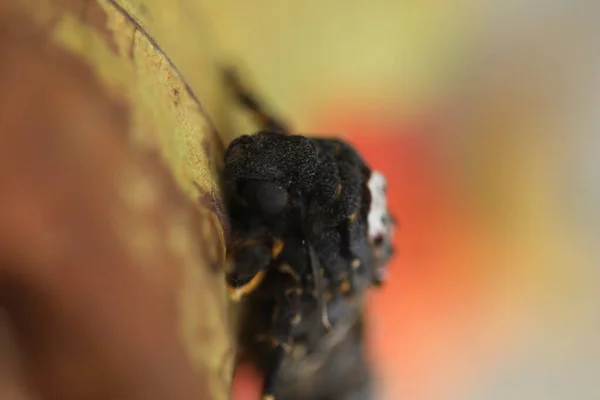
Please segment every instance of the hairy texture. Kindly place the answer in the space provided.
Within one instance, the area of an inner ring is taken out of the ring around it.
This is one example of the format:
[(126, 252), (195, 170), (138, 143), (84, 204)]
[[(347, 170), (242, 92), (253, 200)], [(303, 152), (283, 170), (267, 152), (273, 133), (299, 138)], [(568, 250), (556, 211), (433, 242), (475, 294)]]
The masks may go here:
[[(362, 299), (365, 289), (372, 283), (380, 283), (382, 269), (390, 254), (379, 252), (381, 246), (390, 246), (390, 223), (385, 198), (385, 180), (377, 173), (373, 174), (363, 160), (348, 144), (336, 139), (314, 139), (276, 132), (262, 131), (250, 136), (244, 136), (232, 142), (225, 154), (224, 180), (234, 240), (231, 249), (234, 267), (228, 274), (228, 283), (236, 295), (251, 294), (243, 314), (241, 341), (244, 348), (265, 374), (263, 396), (289, 400), (372, 399), (369, 367), (362, 348)], [(379, 236), (371, 237), (369, 224), (375, 213)], [(353, 384), (341, 384), (349, 379)], [(284, 199), (275, 201), (274, 196)]]
[[(370, 369), (363, 350), (363, 295), (369, 284), (380, 284), (391, 250), (393, 221), (388, 215), (384, 177), (371, 170), (352, 146), (337, 138), (311, 138), (292, 134), (243, 83), (233, 69), (227, 69), (224, 76), (237, 100), (259, 123), (262, 130), (252, 135), (245, 135), (233, 141), (225, 152), (224, 187), (234, 240), (229, 249), (233, 265), (226, 278), (234, 300), (249, 295), (242, 314), (240, 342), (248, 357), (260, 368), (264, 375), (262, 393), (264, 399), (309, 400), (367, 400), (373, 397)], [(378, 225), (370, 227), (374, 217)], [(370, 235), (374, 227), (377, 235)]]
[[(317, 166), (315, 162), (317, 155), (317, 149), (315, 145), (310, 139), (300, 136), (288, 136), (275, 132), (264, 131), (257, 135), (250, 136), (246, 135), (239, 137), (232, 142), (225, 153), (225, 163), (224, 176), (234, 178), (225, 182), (236, 185), (240, 181), (250, 179), (258, 179), (272, 181), (287, 189), (292, 189), (291, 184), (296, 189), (302, 192), (308, 192), (313, 184)], [(254, 157), (247, 157), (250, 153)]]

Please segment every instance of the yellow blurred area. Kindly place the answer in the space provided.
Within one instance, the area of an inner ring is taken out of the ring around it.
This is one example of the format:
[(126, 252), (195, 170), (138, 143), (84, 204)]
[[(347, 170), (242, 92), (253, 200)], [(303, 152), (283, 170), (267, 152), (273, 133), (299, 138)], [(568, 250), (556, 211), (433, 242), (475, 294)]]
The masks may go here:
[(241, 65), (264, 91), (264, 96), (279, 111), (292, 118), (298, 126), (310, 127), (312, 113), (330, 103), (353, 96), (361, 106), (393, 112), (400, 103), (404, 109), (421, 106), (432, 97), (432, 93), (442, 84), (457, 53), (457, 45), (473, 26), (464, 23), (474, 10), (466, 6), (473, 1), (463, 0), (451, 2), (377, 0), (373, 1), (360, 0), (352, 2), (333, 0), (322, 1), (310, 0), (296, 2), (269, 0), (248, 1), (234, 0), (200, 0), (217, 37), (225, 59)]
[[(438, 199), (455, 217), (441, 223), (447, 232), (431, 240), (461, 239), (463, 246), (482, 254), (464, 260), (461, 272), (449, 271), (455, 280), (467, 269), (469, 285), (478, 287), (477, 327), (461, 345), (461, 352), (435, 373), (453, 377), (457, 368), (472, 368), (481, 374), (459, 396), (430, 391), (420, 396), (396, 397), (388, 391), (388, 399), (426, 399), (599, 399), (600, 391), (595, 381), (600, 369), (600, 266), (598, 262), (600, 185), (600, 115), (597, 111), (600, 100), (600, 27), (597, 22), (599, 6), (591, 1), (391, 1), (354, 1), (200, 0), (219, 42), (222, 58), (240, 65), (266, 101), (303, 131), (347, 131), (364, 119), (380, 121), (381, 135), (406, 135), (401, 125), (415, 115), (434, 114), (437, 128), (419, 133), (448, 192)], [(484, 363), (472, 352), (478, 352), (477, 339), (499, 337), (489, 341), (494, 355)], [(408, 305), (400, 300), (396, 308), (387, 305), (377, 318), (393, 318), (394, 309), (405, 313)], [(235, 133), (251, 132), (254, 128), (241, 116), (235, 125)], [(364, 142), (379, 135), (375, 131), (352, 134)], [(458, 225), (476, 226), (475, 241)], [(437, 376), (425, 376), (423, 385), (445, 381)], [(407, 188), (392, 176), (390, 185)], [(386, 332), (379, 332), (382, 341), (403, 340), (386, 338)], [(443, 350), (432, 350), (431, 363)], [(411, 224), (402, 233), (410, 238)], [(341, 116), (353, 115), (350, 127), (348, 120)]]

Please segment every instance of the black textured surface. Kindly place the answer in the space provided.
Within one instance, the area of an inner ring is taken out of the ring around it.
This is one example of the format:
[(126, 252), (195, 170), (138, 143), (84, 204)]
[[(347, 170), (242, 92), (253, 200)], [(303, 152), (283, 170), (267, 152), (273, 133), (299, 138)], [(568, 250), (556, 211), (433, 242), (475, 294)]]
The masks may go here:
[(368, 240), (368, 216), (372, 200), (368, 186), (371, 170), (352, 146), (336, 138), (312, 138), (289, 134), (288, 128), (266, 113), (256, 97), (229, 71), (227, 78), (241, 104), (261, 122), (262, 131), (235, 139), (225, 152), (223, 184), (232, 233), (231, 255), (237, 266), (227, 276), (228, 285), (233, 288), (242, 287), (260, 271), (266, 272), (265, 278), (255, 291), (249, 295), (244, 308), (240, 344), (265, 375), (263, 394), (274, 395), (276, 400), (365, 400), (374, 398), (371, 382), (371, 373), (363, 349), (363, 293), (372, 284), (379, 284), (379, 271), (390, 256)]

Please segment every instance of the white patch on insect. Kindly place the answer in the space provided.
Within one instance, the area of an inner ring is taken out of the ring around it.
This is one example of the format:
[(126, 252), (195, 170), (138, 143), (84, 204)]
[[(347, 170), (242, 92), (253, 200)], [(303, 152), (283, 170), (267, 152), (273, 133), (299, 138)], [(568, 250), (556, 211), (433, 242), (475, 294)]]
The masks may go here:
[(368, 217), (368, 233), (369, 239), (373, 240), (379, 236), (383, 236), (384, 237), (388, 235), (388, 213), (386, 189), (387, 181), (383, 174), (378, 171), (372, 171), (371, 175), (367, 184), (371, 195), (371, 202)]

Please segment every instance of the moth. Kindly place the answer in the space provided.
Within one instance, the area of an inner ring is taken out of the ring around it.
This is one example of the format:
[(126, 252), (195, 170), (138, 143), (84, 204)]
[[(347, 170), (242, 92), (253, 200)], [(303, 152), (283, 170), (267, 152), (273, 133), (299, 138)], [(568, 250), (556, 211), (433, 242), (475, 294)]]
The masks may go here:
[(257, 133), (238, 137), (230, 143), (224, 154), (223, 191), (231, 229), (228, 257), (232, 266), (225, 276), (232, 300), (244, 300), (240, 339), (241, 346), (264, 374), (263, 400), (343, 400), (372, 398), (371, 372), (364, 352), (364, 294), (369, 287), (382, 285), (393, 250), (393, 234), (396, 223), (387, 206), (387, 181), (383, 174), (372, 169), (352, 146), (339, 138), (311, 137), (292, 133), (280, 119), (268, 112), (255, 95), (241, 81), (234, 69), (225, 71), (225, 81), (241, 105), (253, 115), (261, 128)]

